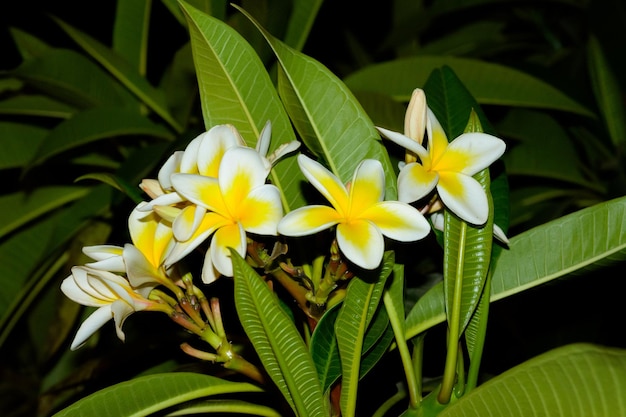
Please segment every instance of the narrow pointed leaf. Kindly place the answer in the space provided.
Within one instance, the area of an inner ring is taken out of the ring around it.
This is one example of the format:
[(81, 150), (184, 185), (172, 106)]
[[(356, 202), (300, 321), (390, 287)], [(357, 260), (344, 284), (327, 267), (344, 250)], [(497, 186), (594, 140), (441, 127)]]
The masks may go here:
[(147, 44), (151, 12), (152, 8), (152, 0), (126, 0), (117, 2), (116, 7), (116, 13), (113, 31), (113, 50), (141, 75), (145, 76), (146, 72), (147, 50)]
[[(342, 380), (340, 404), (343, 415), (354, 415), (356, 405), (358, 386), (364, 342), (367, 328), (379, 305), (382, 298), (385, 283), (393, 268), (394, 262), (394, 252), (387, 252), (384, 257), (377, 278), (371, 282), (367, 282), (359, 278), (353, 278), (348, 287), (347, 293), (335, 325), (335, 329), (341, 362), (342, 374)], [(369, 279), (375, 278), (370, 275)]]
[[(252, 48), (241, 35), (225, 23), (206, 14), (186, 3), (181, 2), (182, 7), (188, 21), (192, 47), (199, 87), (202, 111), (206, 129), (219, 124), (231, 123), (239, 130), (248, 145), (254, 147), (261, 131), (268, 120), (272, 122), (272, 136), (269, 153), (282, 144), (290, 142), (296, 139), (290, 122), (271, 80), (260, 59)], [(295, 155), (279, 160), (272, 171), (270, 179), (281, 191), (283, 201), (286, 211), (290, 211), (305, 204), (300, 188), (304, 178), (297, 165)]]
[(0, 101), (0, 114), (18, 115), (46, 117), (66, 119), (72, 116), (76, 112), (75, 108), (64, 103), (47, 96), (41, 95), (19, 95)]
[(265, 31), (252, 17), (242, 11), (260, 30), (272, 48), (280, 63), (279, 78), (279, 93), (296, 128), (306, 146), (344, 183), (350, 181), (357, 166), (363, 159), (370, 158), (379, 160), (383, 165), (386, 177), (386, 199), (395, 199), (397, 195), (395, 177), (388, 155), (373, 124), (347, 86), (319, 62), (291, 48)]
[(493, 378), (441, 412), (440, 417), (464, 417), (498, 415), (517, 417), (533, 415), (556, 415), (564, 417), (587, 416), (612, 416), (623, 415), (626, 410), (626, 398), (623, 394), (626, 390), (626, 350), (603, 347), (583, 343), (564, 346), (544, 353)]
[(272, 408), (261, 405), (239, 400), (204, 400), (200, 403), (189, 406), (182, 406), (175, 411), (167, 414), (167, 417), (173, 417), (175, 416), (223, 413), (227, 413), (235, 415), (251, 415), (261, 417), (281, 417), (280, 413)]
[(588, 65), (592, 83), (593, 90), (608, 131), (610, 137), (614, 145), (623, 148), (626, 143), (626, 114), (622, 92), (620, 85), (605, 56), (598, 40), (592, 36), (588, 44)]
[(311, 29), (316, 19), (319, 10), (324, 0), (295, 0), (293, 3), (293, 9), (289, 21), (284, 39), (285, 43), (296, 50), (302, 50)]
[(145, 104), (149, 108), (157, 114), (173, 128), (180, 133), (183, 129), (176, 121), (169, 112), (165, 103), (162, 91), (155, 88), (142, 76), (137, 68), (134, 68), (121, 56), (95, 39), (62, 21), (57, 19), (57, 23), (62, 27), (64, 31), (109, 72), (114, 77)]
[(227, 381), (212, 376), (186, 372), (178, 372), (166, 374), (157, 374), (137, 378), (108, 387), (82, 399), (54, 415), (54, 417), (65, 417), (81, 415), (89, 415), (107, 417), (121, 416), (134, 417), (145, 416), (191, 400), (214, 395), (251, 392), (260, 392), (261, 389), (252, 384)]
[(107, 107), (100, 107), (80, 112), (70, 119), (64, 121), (57, 125), (44, 140), (32, 161), (32, 165), (37, 165), (49, 158), (67, 150), (99, 140), (121, 136), (144, 136), (168, 140), (173, 140), (174, 138), (171, 132), (163, 126), (154, 123), (138, 113), (119, 108)]
[[(626, 197), (622, 197), (584, 209), (536, 227), (511, 238), (509, 248), (502, 251), (494, 268), (491, 301), (499, 300), (550, 281), (572, 274), (579, 274), (605, 266), (613, 265), (626, 259)], [(419, 300), (407, 317), (407, 338), (412, 337), (445, 320), (443, 297), (443, 286), (439, 284), (432, 288)]]
[(231, 250), (235, 284), (235, 303), (241, 323), (267, 372), (297, 415), (308, 416), (324, 416), (326, 412), (325, 402), (315, 367), (302, 338), (287, 314), (278, 303), (276, 296), (270, 289), (267, 284), (236, 251)]

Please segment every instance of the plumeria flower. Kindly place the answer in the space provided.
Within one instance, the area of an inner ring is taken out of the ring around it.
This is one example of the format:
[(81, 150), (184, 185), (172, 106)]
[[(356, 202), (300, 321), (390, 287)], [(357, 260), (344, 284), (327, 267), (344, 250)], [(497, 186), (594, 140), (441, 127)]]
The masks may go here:
[(484, 224), (487, 220), (489, 212), (487, 196), (484, 189), (472, 176), (490, 165), (504, 153), (505, 143), (500, 139), (484, 133), (464, 133), (449, 143), (444, 131), (432, 111), (428, 108), (426, 128), (428, 137), (428, 145), (427, 149), (411, 138), (399, 133), (378, 127), (379, 133), (417, 155), (420, 161), (408, 163), (402, 168), (398, 177), (398, 186), (399, 200), (410, 203), (425, 197), (435, 188), (444, 205), (463, 220), (476, 225)]
[(83, 252), (96, 261), (85, 265), (89, 268), (118, 273), (125, 273), (133, 286), (137, 287), (148, 284), (153, 285), (161, 284), (171, 287), (172, 281), (164, 267), (165, 260), (175, 243), (171, 224), (155, 213), (141, 211), (142, 207), (148, 203), (142, 202), (136, 206), (129, 217), (128, 224), (132, 244), (127, 244), (122, 247), (110, 245), (91, 246), (83, 248)]
[[(217, 178), (193, 174), (175, 174), (171, 176), (172, 183), (177, 192), (191, 202), (206, 209), (206, 213), (190, 239), (177, 242), (172, 252), (168, 257), (166, 264), (172, 265), (213, 235), (205, 259), (202, 275), (204, 283), (213, 282), (217, 277), (216, 273), (228, 276), (234, 275), (228, 247), (233, 248), (241, 255), (245, 255), (247, 245), (246, 232), (262, 235), (277, 235), (277, 226), (283, 214), (279, 190), (273, 185), (265, 183), (269, 173), (264, 158), (254, 149), (243, 147), (232, 147), (225, 152), (220, 165)], [(173, 225), (175, 234), (177, 227), (184, 227), (183, 221), (190, 219), (179, 216), (180, 222)]]
[(338, 246), (347, 258), (360, 267), (367, 269), (373, 269), (379, 266), (384, 252), (384, 235), (395, 240), (405, 242), (418, 240), (425, 237), (430, 232), (430, 226), (418, 210), (407, 204), (396, 201), (383, 201), (385, 180), (383, 168), (379, 161), (370, 159), (362, 161), (357, 168), (349, 189), (342, 184), (338, 178), (319, 163), (301, 154), (297, 157), (299, 165), (306, 178), (331, 203), (332, 207), (317, 205), (302, 207), (287, 214), (278, 225), (279, 233), (289, 236), (301, 236), (310, 235), (337, 225), (336, 232)]
[(144, 310), (154, 310), (164, 311), (167, 307), (159, 303), (152, 301), (147, 298), (150, 292), (154, 287), (149, 285), (134, 289), (125, 278), (111, 272), (93, 269), (83, 266), (72, 267), (72, 274), (61, 283), (61, 290), (67, 297), (80, 304), (97, 308), (80, 326), (71, 345), (72, 350), (77, 349), (84, 344), (86, 340), (108, 321), (114, 319), (117, 335), (123, 342), (125, 338), (122, 326), (127, 317), (134, 312)]

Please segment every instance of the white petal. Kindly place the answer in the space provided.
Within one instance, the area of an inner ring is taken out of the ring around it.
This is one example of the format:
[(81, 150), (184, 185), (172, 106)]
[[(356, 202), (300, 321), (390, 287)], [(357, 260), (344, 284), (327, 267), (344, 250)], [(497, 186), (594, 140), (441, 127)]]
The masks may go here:
[(153, 210), (155, 206), (169, 206), (177, 204), (186, 201), (184, 197), (176, 192), (170, 192), (161, 195), (148, 202), (140, 207), (135, 208), (139, 211), (144, 212), (149, 212)]
[(402, 202), (411, 203), (424, 197), (430, 193), (435, 187), (439, 179), (437, 172), (431, 171), (426, 171), (421, 164), (414, 162), (406, 165), (400, 172), (398, 176), (398, 199)]
[(125, 272), (125, 265), (122, 256), (121, 256), (123, 249), (122, 247), (110, 245), (100, 245), (96, 246), (83, 247), (83, 253), (97, 261), (98, 262), (93, 262), (84, 264), (90, 268), (120, 273)]
[(219, 229), (215, 234), (212, 241), (210, 249), (212, 262), (217, 271), (226, 276), (233, 277), (233, 269), (229, 247), (235, 249), (241, 256), (245, 256), (246, 250), (246, 235), (244, 229), (238, 224), (234, 225), (226, 226)]
[(241, 203), (238, 209), (240, 222), (247, 232), (263, 235), (277, 235), (277, 226), (283, 215), (282, 202), (278, 188), (270, 184), (265, 184), (252, 190)]
[(109, 304), (99, 308), (95, 311), (82, 323), (77, 332), (71, 345), (71, 350), (75, 350), (79, 348), (84, 344), (86, 340), (110, 320), (114, 317), (111, 311), (111, 305)]
[(345, 187), (338, 178), (321, 164), (302, 154), (298, 155), (298, 163), (302, 172), (308, 180), (333, 206), (342, 216), (346, 216), (349, 209), (349, 196)]
[(197, 160), (198, 172), (203, 175), (207, 176), (216, 177), (218, 174), (220, 163), (226, 151), (232, 147), (245, 146), (243, 139), (235, 127), (229, 124), (213, 126), (202, 138), (200, 146), (198, 150)]
[(440, 197), (445, 206), (462, 219), (474, 225), (481, 225), (486, 222), (489, 214), (489, 209), (487, 197), (485, 191), (479, 183), (473, 177), (462, 174), (448, 172), (441, 175), (437, 190)]
[(278, 232), (283, 235), (297, 237), (305, 236), (314, 234), (320, 231), (328, 229), (339, 222), (341, 218), (336, 210), (327, 206), (313, 205), (309, 206), (301, 207), (286, 214), (278, 224)]
[(224, 199), (229, 208), (234, 208), (233, 205), (239, 204), (251, 190), (265, 184), (269, 172), (266, 167), (264, 159), (254, 150), (250, 148), (237, 147), (229, 149), (225, 154), (220, 165), (218, 180), (221, 192)]
[(268, 120), (265, 125), (260, 134), (257, 142), (256, 149), (257, 153), (265, 158), (269, 149), (271, 137), (272, 129), (270, 120)]
[(373, 269), (379, 266), (383, 256), (384, 250), (384, 239), (379, 229), (373, 223), (363, 220), (349, 223), (342, 223), (337, 226), (337, 240), (339, 248), (349, 260), (358, 266), (365, 269)]
[(428, 152), (424, 147), (414, 140), (400, 133), (385, 129), (380, 127), (375, 127), (381, 134), (383, 136), (404, 148), (413, 152), (421, 158), (428, 157)]
[(494, 223), (493, 226), (493, 233), (495, 238), (506, 245), (510, 245), (508, 244), (510, 243), (508, 238), (504, 232), (499, 226)]
[(431, 229), (429, 223), (417, 209), (407, 204), (397, 201), (383, 201), (373, 206), (362, 214), (363, 218), (367, 219), (377, 226), (382, 233), (386, 236), (397, 241), (408, 242), (415, 241), (423, 238), (429, 234)]
[(189, 142), (183, 153), (182, 157), (180, 159), (180, 166), (178, 172), (181, 173), (195, 174), (198, 173), (197, 159), (199, 154), (199, 150), (202, 139), (207, 135), (207, 132), (204, 132)]
[(157, 285), (162, 277), (158, 269), (149, 262), (141, 251), (131, 244), (126, 244), (124, 250), (124, 259), (127, 266), (127, 274), (130, 284), (134, 287), (139, 287), (149, 285), (153, 287)]
[(111, 310), (115, 323), (116, 333), (118, 337), (121, 341), (125, 341), (125, 335), (122, 329), (123, 324), (126, 319), (130, 315), (135, 312), (134, 308), (130, 305), (120, 300), (119, 300), (111, 305)]
[(198, 205), (185, 207), (179, 214), (174, 221), (172, 225), (173, 234), (178, 241), (184, 242), (190, 239), (192, 235), (196, 232), (206, 213), (206, 208)]
[(172, 190), (172, 185), (170, 179), (171, 175), (175, 173), (180, 171), (180, 166), (182, 157), (184, 152), (180, 151), (176, 151), (171, 155), (161, 168), (158, 173), (158, 181), (163, 189), (168, 190)]
[(464, 133), (451, 142), (446, 152), (457, 152), (465, 156), (467, 160), (467, 164), (459, 171), (467, 175), (473, 175), (486, 168), (503, 155), (506, 148), (505, 142), (498, 138), (487, 134), (474, 132), (475, 133)]
[(203, 262), (201, 277), (204, 284), (210, 284), (214, 282), (219, 278), (220, 274), (215, 268), (211, 260), (211, 251), (207, 249), (204, 259), (204, 264)]

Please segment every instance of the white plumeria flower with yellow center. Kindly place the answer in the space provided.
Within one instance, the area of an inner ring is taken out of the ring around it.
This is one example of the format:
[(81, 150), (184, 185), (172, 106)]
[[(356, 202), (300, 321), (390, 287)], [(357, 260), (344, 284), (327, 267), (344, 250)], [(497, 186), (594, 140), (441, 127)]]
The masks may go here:
[(144, 285), (161, 284), (171, 286), (172, 282), (164, 268), (165, 259), (175, 244), (171, 224), (153, 212), (144, 212), (140, 209), (147, 203), (143, 202), (137, 205), (129, 217), (128, 224), (132, 244), (127, 244), (123, 247), (110, 245), (91, 246), (83, 248), (83, 252), (96, 261), (85, 265), (89, 268), (112, 272), (125, 273), (134, 287), (139, 287)]
[(61, 283), (61, 290), (67, 297), (80, 304), (97, 308), (80, 326), (71, 345), (72, 351), (83, 345), (88, 338), (112, 318), (115, 323), (117, 336), (124, 342), (125, 338), (122, 326), (127, 317), (134, 312), (144, 310), (164, 311), (168, 308), (162, 304), (152, 301), (147, 298), (154, 286), (143, 286), (135, 290), (125, 278), (111, 272), (93, 269), (83, 266), (72, 267), (72, 274)]
[(489, 213), (488, 202), (485, 190), (472, 176), (486, 168), (499, 158), (505, 151), (505, 142), (498, 138), (484, 133), (464, 133), (449, 143), (444, 131), (432, 111), (428, 108), (426, 128), (428, 137), (428, 145), (427, 149), (413, 139), (402, 134), (381, 128), (377, 128), (382, 135), (417, 155), (421, 162), (412, 162), (403, 166), (398, 177), (398, 188), (399, 200), (409, 203), (416, 201), (428, 195), (436, 187), (438, 194), (444, 205), (460, 218), (472, 224), (481, 225), (487, 221)]
[[(277, 225), (283, 214), (279, 190), (273, 185), (265, 183), (269, 172), (264, 158), (253, 148), (235, 147), (226, 151), (221, 162), (217, 178), (191, 174), (176, 173), (171, 177), (175, 190), (189, 201), (207, 210), (198, 227), (187, 241), (178, 241), (166, 262), (170, 266), (185, 256), (213, 234), (210, 245), (206, 254), (202, 274), (203, 282), (208, 283), (213, 282), (219, 274), (232, 277), (233, 271), (229, 248), (233, 248), (244, 257), (247, 248), (246, 233), (252, 233), (262, 235), (277, 235)], [(186, 227), (183, 223), (188, 217), (179, 217), (173, 227), (176, 234), (176, 227)]]
[(430, 226), (418, 210), (407, 204), (397, 201), (384, 201), (385, 179), (383, 168), (379, 161), (370, 159), (362, 161), (355, 171), (353, 179), (348, 190), (335, 175), (317, 162), (301, 154), (298, 158), (299, 166), (307, 179), (330, 203), (332, 207), (317, 205), (303, 207), (286, 214), (279, 224), (278, 231), (283, 235), (296, 237), (314, 234), (336, 225), (337, 242), (340, 249), (349, 260), (358, 266), (367, 269), (373, 269), (379, 266), (384, 252), (384, 240), (383, 235), (398, 241), (407, 242), (422, 239), (430, 232)]

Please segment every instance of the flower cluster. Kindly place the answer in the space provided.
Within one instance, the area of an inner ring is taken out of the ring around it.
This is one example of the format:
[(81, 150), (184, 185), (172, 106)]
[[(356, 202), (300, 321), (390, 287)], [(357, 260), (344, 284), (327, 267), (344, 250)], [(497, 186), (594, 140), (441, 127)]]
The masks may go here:
[[(297, 162), (306, 179), (323, 195), (330, 204), (301, 207), (284, 215), (279, 188), (267, 181), (274, 163), (281, 157), (298, 149), (299, 142), (287, 143), (268, 156), (271, 124), (267, 123), (260, 135), (255, 149), (248, 147), (234, 126), (218, 125), (191, 141), (184, 151), (174, 152), (161, 168), (156, 179), (144, 179), (140, 187), (151, 199), (137, 205), (129, 217), (128, 226), (132, 242), (122, 247), (107, 245), (87, 247), (83, 250), (94, 262), (72, 268), (72, 275), (63, 281), (62, 290), (68, 297), (81, 304), (99, 308), (82, 325), (72, 345), (75, 349), (107, 321), (113, 318), (119, 337), (123, 340), (122, 323), (133, 312), (143, 310), (164, 311), (186, 328), (204, 338), (217, 350), (221, 345), (222, 330), (211, 332), (212, 313), (203, 294), (177, 264), (194, 251), (204, 251), (204, 261), (201, 270), (202, 281), (208, 285), (222, 275), (233, 276), (230, 248), (244, 257), (259, 236), (272, 237), (276, 240), (315, 234), (334, 227), (336, 239), (332, 243), (332, 261), (337, 261), (338, 252), (355, 267), (372, 270), (380, 266), (385, 247), (385, 237), (402, 242), (418, 241), (429, 234), (431, 226), (422, 213), (434, 208), (433, 199), (421, 211), (412, 204), (435, 191), (440, 203), (468, 223), (479, 225), (487, 221), (489, 210), (485, 191), (472, 176), (487, 167), (503, 154), (504, 142), (492, 136), (480, 133), (463, 134), (449, 143), (441, 126), (427, 105), (422, 91), (416, 90), (407, 110), (404, 135), (380, 128), (381, 134), (406, 148), (407, 156), (398, 178), (399, 201), (385, 201), (385, 174), (381, 162), (371, 159), (363, 160), (356, 169), (350, 183), (344, 184), (331, 172), (318, 162), (303, 154), (298, 155)], [(281, 266), (277, 271), (290, 274), (293, 279), (295, 269)], [(165, 287), (175, 298), (156, 288)], [(428, 141), (426, 147), (421, 144), (426, 133)], [(334, 281), (323, 287), (333, 290)], [(205, 312), (206, 320), (201, 317), (199, 310)]]

